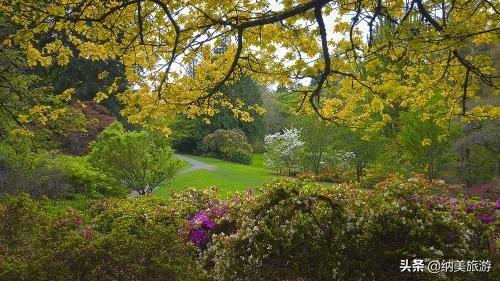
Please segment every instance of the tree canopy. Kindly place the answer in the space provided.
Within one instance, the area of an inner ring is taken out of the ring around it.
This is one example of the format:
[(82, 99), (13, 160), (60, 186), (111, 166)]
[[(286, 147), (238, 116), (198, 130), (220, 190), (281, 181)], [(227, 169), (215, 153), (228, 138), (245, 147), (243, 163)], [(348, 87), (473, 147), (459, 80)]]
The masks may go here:
[[(427, 119), (429, 115), (437, 115), (436, 123), (444, 127), (452, 116), (459, 115), (471, 120), (500, 117), (500, 109), (490, 104), (468, 106), (468, 100), (478, 98), (477, 89), (482, 86), (491, 87), (497, 92), (498, 86), (494, 65), (494, 48), (486, 48), (498, 42), (500, 23), (499, 2), (486, 0), (405, 0), (375, 1), (313, 0), (302, 1), (280, 0), (273, 4), (265, 0), (242, 1), (189, 0), (181, 1), (146, 0), (68, 0), (38, 1), (0, 0), (0, 11), (10, 17), (20, 29), (2, 42), (3, 46), (18, 45), (26, 52), (28, 65), (66, 64), (75, 56), (92, 60), (117, 60), (125, 67), (124, 78), (133, 85), (118, 94), (119, 79), (99, 95), (99, 100), (116, 93), (125, 106), (122, 113), (132, 122), (163, 129), (167, 117), (179, 112), (188, 116), (213, 115), (222, 108), (228, 108), (241, 119), (251, 119), (251, 111), (261, 111), (259, 106), (248, 104), (224, 94), (221, 89), (244, 75), (250, 75), (262, 83), (279, 85), (301, 95), (296, 108), (314, 110), (322, 119), (375, 131), (391, 120), (390, 110), (396, 106), (418, 112), (421, 119)], [(437, 92), (441, 97), (438, 102), (445, 111), (436, 113), (429, 101)], [(380, 30), (376, 41), (373, 32), (382, 21), (387, 22), (390, 28)], [(194, 60), (198, 61), (189, 75), (184, 68)], [(219, 55), (213, 53), (222, 43), (225, 51)]]

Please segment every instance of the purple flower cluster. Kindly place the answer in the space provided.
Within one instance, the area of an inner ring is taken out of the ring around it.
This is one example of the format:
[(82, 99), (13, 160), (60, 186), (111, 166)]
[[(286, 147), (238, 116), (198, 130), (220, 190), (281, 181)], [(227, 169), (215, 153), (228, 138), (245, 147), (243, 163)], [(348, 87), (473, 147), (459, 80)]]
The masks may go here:
[(478, 202), (466, 204), (465, 201), (467, 198), (462, 199), (452, 198), (449, 196), (438, 196), (440, 195), (425, 198), (425, 196), (421, 197), (418, 195), (414, 195), (411, 199), (415, 202), (424, 202), (427, 208), (432, 208), (437, 204), (450, 208), (449, 209), (452, 217), (455, 217), (457, 213), (460, 204), (464, 204), (465, 213), (470, 214), (475, 214), (483, 223), (487, 224), (494, 223), (497, 219), (495, 211), (500, 210), (500, 200), (496, 199), (495, 205), (490, 204), (488, 200), (482, 200)]
[(189, 236), (188, 240), (194, 244), (197, 249), (201, 251), (210, 242), (212, 234), (212, 230), (217, 224), (216, 220), (224, 215), (227, 211), (227, 206), (223, 203), (219, 205), (214, 204), (211, 208), (207, 210), (203, 210), (195, 214), (189, 221)]
[(476, 213), (478, 218), (480, 218), (482, 222), (487, 224), (496, 222), (496, 216), (495, 211), (500, 209), (500, 200), (496, 200), (496, 202), (494, 206), (489, 206), (488, 202), (484, 200), (481, 200), (481, 201), (477, 203), (467, 204), (465, 207), (465, 212), (468, 213)]
[(189, 238), (191, 242), (195, 245), (198, 250), (200, 250), (210, 241), (211, 235), (209, 232), (216, 224), (215, 221), (211, 220), (208, 215), (206, 211), (202, 211), (195, 214), (189, 222), (190, 233)]
[(92, 234), (93, 230), (91, 227), (88, 227), (84, 229), (83, 232), (83, 236), (88, 240), (90, 240), (92, 238)]
[(81, 225), (82, 221), (80, 216), (78, 216), (75, 221), (75, 227), (79, 227)]
[(488, 224), (494, 222), (495, 222), (496, 218), (496, 214), (493, 214), (489, 216), (482, 214), (479, 215), (479, 216), (484, 223)]

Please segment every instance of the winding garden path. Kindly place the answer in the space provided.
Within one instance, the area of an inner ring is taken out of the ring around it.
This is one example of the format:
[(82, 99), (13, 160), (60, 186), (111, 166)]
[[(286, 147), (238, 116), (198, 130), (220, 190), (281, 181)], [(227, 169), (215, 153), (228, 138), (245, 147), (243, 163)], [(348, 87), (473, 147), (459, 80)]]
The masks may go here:
[(174, 158), (175, 157), (186, 162), (187, 162), (192, 165), (192, 166), (179, 172), (179, 174), (184, 174), (195, 171), (201, 169), (211, 170), (215, 170), (217, 167), (213, 165), (206, 164), (202, 162), (196, 160), (184, 155), (178, 154), (174, 154)]
[[(184, 155), (178, 154), (174, 154), (174, 157), (189, 163), (192, 166), (190, 167), (180, 171), (179, 174), (184, 174), (192, 172), (201, 169), (211, 170), (215, 170), (217, 167), (213, 165), (206, 164), (202, 162), (196, 160)], [(131, 191), (129, 194), (130, 196), (135, 197), (139, 195), (136, 191)]]

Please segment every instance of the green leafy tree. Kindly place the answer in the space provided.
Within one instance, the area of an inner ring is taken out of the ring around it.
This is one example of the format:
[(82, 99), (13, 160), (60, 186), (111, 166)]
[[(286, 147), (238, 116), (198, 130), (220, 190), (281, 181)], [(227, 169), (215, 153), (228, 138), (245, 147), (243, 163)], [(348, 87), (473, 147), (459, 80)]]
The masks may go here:
[[(0, 140), (15, 146), (12, 140), (18, 138), (30, 137), (32, 144), (31, 149), (42, 149), (53, 148), (57, 145), (54, 140), (72, 133), (81, 132), (88, 122), (87, 118), (76, 108), (68, 106), (74, 89), (54, 89), (49, 78), (29, 67), (25, 55), (19, 46), (6, 44), (0, 47)], [(13, 23), (4, 13), (0, 11), (0, 42), (4, 42), (10, 36), (18, 31), (19, 26)]]
[(337, 149), (337, 155), (341, 161), (355, 169), (356, 175), (356, 180), (359, 182), (364, 175), (367, 168), (376, 161), (378, 155), (381, 149), (383, 141), (379, 135), (373, 135), (367, 138), (364, 132), (358, 130), (354, 131), (348, 128), (343, 127), (339, 127), (338, 134), (335, 141)]
[[(208, 122), (201, 122), (201, 118), (198, 118), (201, 130), (207, 133), (211, 133), (218, 129), (241, 129), (245, 134), (249, 143), (254, 144), (263, 140), (264, 136), (264, 125), (263, 116), (255, 111), (250, 112), (251, 122), (244, 120), (230, 109), (222, 108), (218, 113), (213, 116), (207, 118)], [(225, 86), (223, 89), (224, 94), (236, 100), (241, 100), (244, 104), (261, 106), (262, 104), (261, 89), (257, 82), (248, 76), (244, 76), (233, 84)]]
[(150, 134), (144, 131), (136, 132), (126, 132), (121, 124), (117, 122), (107, 128), (99, 135), (97, 140), (91, 144), (91, 148), (90, 159), (91, 163), (110, 176), (120, 182), (128, 189), (133, 190), (142, 195), (151, 193), (159, 184), (172, 178), (180, 166), (180, 161), (174, 158), (172, 149), (166, 145), (166, 140), (162, 137)]
[(173, 118), (169, 126), (172, 131), (168, 138), (171, 145), (175, 150), (187, 153), (192, 153), (196, 151), (199, 143), (204, 136), (201, 130), (201, 121), (194, 119), (190, 119), (182, 115), (178, 115)]
[(457, 139), (454, 144), (458, 154), (457, 172), (460, 179), (468, 185), (476, 184), (494, 180), (499, 178), (500, 166), (500, 120), (486, 120), (479, 122), (474, 122), (464, 125), (462, 129), (463, 136)]
[(278, 88), (276, 92), (268, 91), (263, 93), (263, 106), (265, 110), (264, 117), (264, 130), (266, 135), (273, 134), (281, 131), (289, 126), (289, 122), (291, 118), (291, 113), (290, 106), (292, 102), (287, 99), (290, 99), (290, 94)]
[[(226, 108), (220, 108), (218, 112), (212, 116), (206, 116), (190, 119), (181, 115), (175, 117), (173, 121), (168, 124), (173, 133), (169, 137), (174, 148), (180, 151), (191, 153), (196, 152), (197, 149), (201, 147), (202, 141), (205, 136), (213, 133), (219, 129), (227, 130), (234, 129), (239, 129), (244, 133), (248, 141), (254, 148), (258, 149), (262, 147), (264, 135), (264, 117), (256, 110), (249, 113), (250, 121), (237, 115), (238, 113)], [(222, 91), (227, 95), (240, 100), (244, 103), (258, 106), (262, 105), (261, 89), (257, 82), (250, 77), (245, 76), (234, 83), (223, 87)]]
[(432, 179), (438, 177), (446, 164), (450, 163), (451, 142), (450, 141), (457, 132), (457, 128), (453, 125), (448, 129), (439, 126), (435, 124), (432, 118), (425, 120), (420, 119), (416, 114), (409, 112), (402, 112), (400, 116), (402, 126), (397, 138), (403, 151), (404, 160), (409, 164), (409, 169), (416, 172), (424, 173), (428, 179)]
[(311, 116), (300, 116), (296, 117), (291, 121), (294, 126), (300, 129), (301, 135), (301, 139), (304, 143), (302, 157), (303, 166), (318, 175), (320, 172), (322, 165), (326, 162), (329, 157), (329, 152), (335, 137), (335, 127), (329, 126), (324, 122), (323, 122), (315, 115)]

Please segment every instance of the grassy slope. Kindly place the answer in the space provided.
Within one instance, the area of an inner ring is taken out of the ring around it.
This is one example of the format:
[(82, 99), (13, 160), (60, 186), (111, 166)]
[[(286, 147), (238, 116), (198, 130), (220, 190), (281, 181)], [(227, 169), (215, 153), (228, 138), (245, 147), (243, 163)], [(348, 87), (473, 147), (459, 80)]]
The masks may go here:
[(159, 196), (167, 196), (172, 189), (178, 191), (182, 190), (186, 187), (203, 188), (211, 186), (216, 186), (222, 195), (229, 195), (237, 191), (244, 191), (251, 187), (259, 186), (273, 178), (272, 171), (263, 166), (263, 154), (254, 154), (254, 160), (252, 165), (244, 165), (220, 160), (211, 158), (196, 156), (188, 156), (201, 162), (218, 167), (214, 171), (204, 170), (198, 170), (185, 174), (177, 174), (171, 183), (160, 186), (154, 193)]

